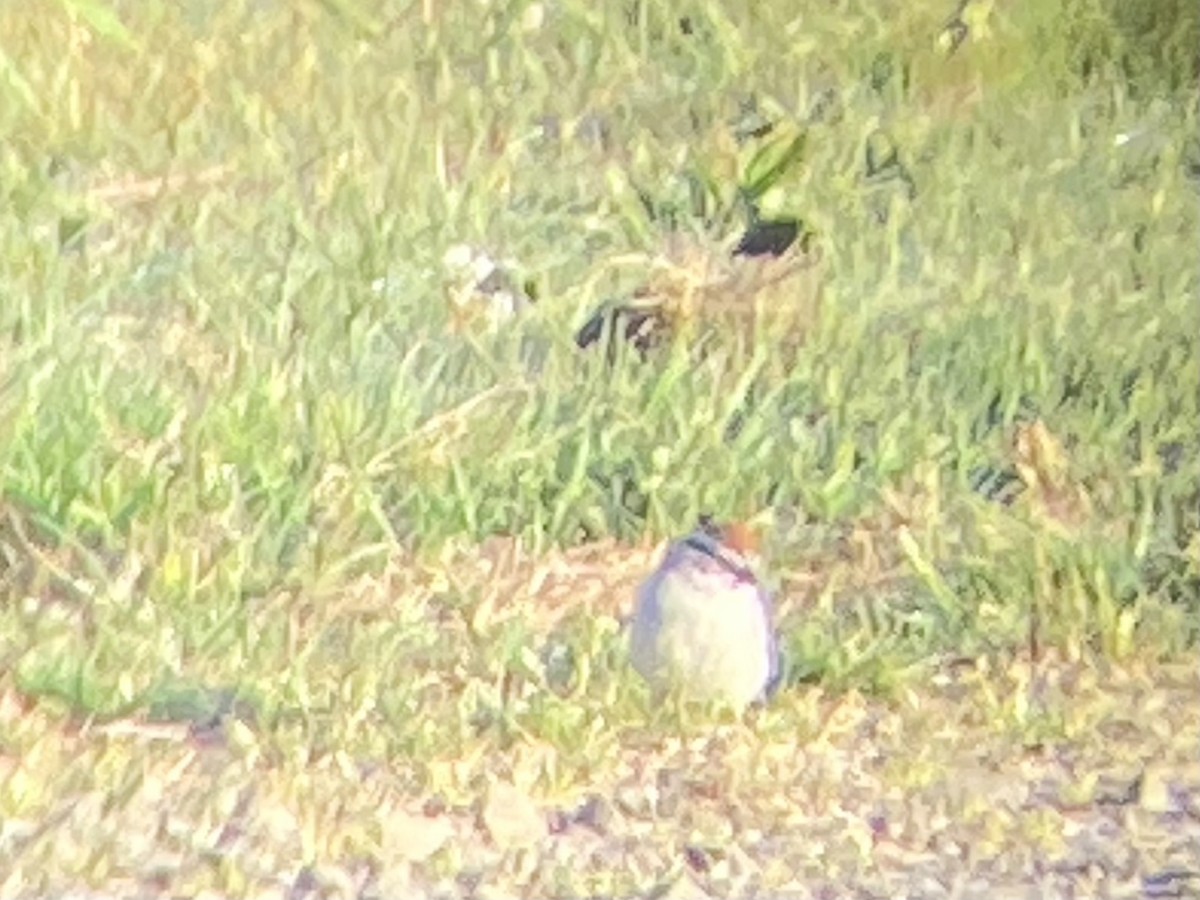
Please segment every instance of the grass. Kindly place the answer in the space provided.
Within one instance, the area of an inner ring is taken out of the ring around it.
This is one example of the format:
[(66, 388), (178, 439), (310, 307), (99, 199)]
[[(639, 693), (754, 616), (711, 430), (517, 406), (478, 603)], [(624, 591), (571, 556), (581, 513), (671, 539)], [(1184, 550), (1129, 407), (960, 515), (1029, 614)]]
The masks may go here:
[[(972, 38), (950, 57), (935, 49), (946, 10), (846, 3), (797, 18), (781, 5), (741, 12), (709, 5), (462, 4), (68, 3), (0, 12), (8, 101), (0, 110), (0, 348), (0, 863), (5, 897), (93, 889), (228, 897), (304, 888), (331, 896), (466, 895), (640, 896), (673, 884), (677, 896), (914, 890), (926, 875), (965, 892), (1033, 877), (1068, 878), (1095, 816), (1118, 807), (1123, 835), (1105, 839), (1136, 860), (1118, 880), (1200, 866), (1183, 848), (1181, 811), (1198, 796), (1195, 657), (1200, 606), (1200, 350), (1197, 346), (1196, 88), (1090, 73), (1024, 13), (971, 9)], [(767, 522), (790, 684), (774, 706), (736, 721), (711, 710), (655, 709), (626, 665), (621, 620), (660, 543), (706, 511)], [(802, 215), (822, 247), (821, 300), (787, 358), (788, 335), (698, 325), (649, 359), (579, 352), (572, 333), (598, 305), (648, 279), (665, 250), (664, 217), (714, 259), (741, 228), (735, 195), (775, 152), (731, 136), (751, 97), (785, 135), (804, 134), (804, 159), (762, 195), (766, 208)], [(538, 302), (500, 326), (457, 306), (446, 250), (465, 243), (511, 263)]]

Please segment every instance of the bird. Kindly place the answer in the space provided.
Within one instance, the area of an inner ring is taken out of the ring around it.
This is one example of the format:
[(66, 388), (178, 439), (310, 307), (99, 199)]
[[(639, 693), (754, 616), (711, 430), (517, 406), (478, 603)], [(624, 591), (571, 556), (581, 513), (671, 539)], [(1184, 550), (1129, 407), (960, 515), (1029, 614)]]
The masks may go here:
[(812, 240), (812, 232), (804, 230), (803, 223), (795, 219), (755, 219), (743, 234), (732, 252), (733, 257), (781, 257), (800, 241), (803, 245)]
[(752, 336), (766, 324), (783, 346), (802, 340), (820, 314), (821, 255), (810, 230), (797, 220), (763, 220), (754, 222), (730, 250), (676, 234), (667, 240), (661, 251), (649, 258), (648, 278), (626, 301), (605, 301), (576, 332), (575, 343), (582, 350), (603, 343), (609, 363), (614, 362), (620, 343), (631, 345), (643, 360), (653, 351), (677, 339), (702, 346), (715, 334)]
[(658, 693), (676, 688), (689, 698), (727, 704), (737, 710), (767, 701), (777, 692), (782, 680), (782, 665), (771, 594), (756, 571), (757, 537), (744, 523), (720, 524), (705, 514), (688, 536), (670, 544), (656, 569), (638, 587), (630, 633), (630, 660), (635, 671)]

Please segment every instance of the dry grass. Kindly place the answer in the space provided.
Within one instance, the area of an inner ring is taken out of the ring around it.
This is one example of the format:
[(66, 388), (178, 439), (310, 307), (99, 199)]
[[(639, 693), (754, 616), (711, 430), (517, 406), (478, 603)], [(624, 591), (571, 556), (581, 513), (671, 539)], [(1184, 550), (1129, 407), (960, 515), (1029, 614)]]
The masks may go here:
[[(170, 4), (51, 0), (0, 9), (0, 80), (12, 88), (0, 158), (0, 897), (860, 897), (1189, 896), (1200, 868), (1200, 694), (1194, 672), (1200, 604), (1200, 354), (1196, 328), (1195, 82), (1079, 76), (1076, 52), (1104, 23), (1044, 15), (1036, 5), (966, 4), (967, 38), (947, 56), (946, 11), (895, 2), (826, 7), (623, 4)], [(629, 668), (622, 622), (665, 541), (704, 513), (762, 524), (788, 668), (779, 700), (744, 716), (651, 698)], [(592, 311), (625, 304), (670, 327), (653, 353), (580, 354), (571, 336)], [(734, 257), (746, 207), (812, 228), (815, 241), (778, 260)]]
[[(10, 897), (89, 884), (115, 897), (167, 890), (199, 896), (282, 896), (301, 890), (336, 896), (646, 895), (669, 886), (680, 896), (858, 896), (932, 889), (982, 897), (1000, 891), (1141, 890), (1149, 877), (1188, 886), (1200, 813), (1200, 770), (1194, 761), (1200, 722), (1192, 668), (1050, 659), (1042, 659), (1031, 678), (1028, 660), (948, 664), (892, 699), (795, 686), (777, 706), (739, 722), (669, 717), (649, 732), (621, 714), (612, 721), (580, 691), (576, 739), (546, 733), (519, 710), (528, 692), (510, 672), (510, 726), (438, 753), (408, 758), (355, 751), (339, 734), (395, 728), (377, 706), (278, 710), (266, 720), (250, 706), (211, 716), (139, 715), (98, 721), (59, 713), (9, 687), (0, 700), (0, 722), (5, 734), (3, 801), (10, 809), (0, 847), (11, 867), (2, 888)], [(512, 541), (492, 541), (476, 553), (448, 555), (438, 566), (397, 559), (382, 577), (362, 580), (322, 604), (308, 631), (328, 635), (342, 622), (418, 618), (460, 648), (458, 672), (473, 666), (471, 634), (491, 633), (517, 618), (537, 647), (571, 626), (616, 630), (633, 582), (652, 560), (654, 548), (594, 547), (532, 560)], [(438, 602), (448, 583), (477, 599), (468, 622)], [(425, 716), (455, 715), (451, 706), (425, 706)], [(585, 762), (569, 749), (581, 737), (589, 744)], [(445, 672), (434, 694), (448, 698)]]

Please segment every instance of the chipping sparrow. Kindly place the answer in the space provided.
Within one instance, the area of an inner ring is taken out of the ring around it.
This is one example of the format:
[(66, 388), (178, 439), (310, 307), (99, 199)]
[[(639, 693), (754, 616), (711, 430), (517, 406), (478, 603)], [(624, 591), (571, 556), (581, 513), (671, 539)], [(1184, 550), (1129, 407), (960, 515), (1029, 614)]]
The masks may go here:
[(781, 668), (770, 594), (755, 572), (750, 559), (755, 547), (752, 533), (743, 525), (722, 526), (703, 518), (691, 535), (671, 545), (657, 568), (639, 588), (631, 631), (631, 660), (634, 668), (657, 690), (676, 684), (687, 695), (701, 699), (724, 701), (739, 709), (754, 701), (765, 700), (779, 687)]

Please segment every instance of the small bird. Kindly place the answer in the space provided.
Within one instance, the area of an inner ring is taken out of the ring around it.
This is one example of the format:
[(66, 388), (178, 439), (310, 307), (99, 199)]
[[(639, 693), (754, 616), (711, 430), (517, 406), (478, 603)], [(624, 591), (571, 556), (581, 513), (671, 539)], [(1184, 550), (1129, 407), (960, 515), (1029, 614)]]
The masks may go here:
[(752, 561), (758, 542), (745, 524), (720, 525), (703, 515), (693, 533), (670, 546), (657, 569), (639, 586), (631, 631), (631, 661), (634, 668), (656, 690), (679, 686), (685, 695), (702, 700), (723, 701), (740, 710), (751, 703), (765, 701), (778, 689), (783, 671), (774, 627), (771, 595), (755, 571)]
[(578, 330), (574, 339), (581, 350), (603, 342), (609, 363), (614, 361), (621, 342), (631, 345), (643, 359), (653, 350), (678, 339), (690, 344), (704, 345), (706, 335), (751, 336), (766, 330), (781, 346), (803, 340), (821, 314), (821, 254), (813, 233), (797, 220), (756, 220), (731, 250), (678, 235), (666, 241), (661, 252), (649, 258), (649, 277), (630, 297), (622, 301), (605, 301)]

